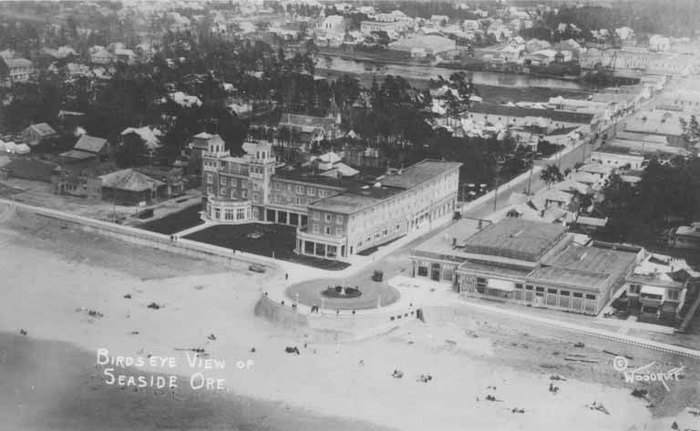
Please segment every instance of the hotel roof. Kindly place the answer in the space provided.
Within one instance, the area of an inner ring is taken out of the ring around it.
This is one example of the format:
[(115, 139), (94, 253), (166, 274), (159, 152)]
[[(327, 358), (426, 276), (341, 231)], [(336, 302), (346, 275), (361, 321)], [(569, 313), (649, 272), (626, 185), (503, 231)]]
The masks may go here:
[(400, 174), (391, 174), (380, 178), (379, 181), (383, 186), (396, 187), (406, 189), (414, 188), (444, 173), (449, 170), (461, 167), (462, 163), (425, 159), (407, 168)]
[(383, 187), (371, 187), (367, 188), (356, 188), (344, 193), (322, 199), (309, 205), (310, 208), (347, 214), (352, 214), (361, 211), (403, 191), (403, 189)]
[(517, 218), (507, 218), (495, 224), (486, 227), (466, 240), (462, 248), (463, 252), (494, 256), (529, 261), (536, 261), (555, 245), (567, 232), (565, 226), (525, 220)]

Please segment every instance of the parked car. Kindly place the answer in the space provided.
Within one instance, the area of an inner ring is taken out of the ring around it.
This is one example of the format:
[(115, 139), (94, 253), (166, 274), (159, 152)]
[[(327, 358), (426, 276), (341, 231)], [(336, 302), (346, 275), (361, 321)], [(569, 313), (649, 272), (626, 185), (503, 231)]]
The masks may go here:
[(261, 273), (265, 273), (266, 271), (266, 267), (262, 265), (256, 264), (252, 264), (249, 266), (249, 270), (253, 272)]

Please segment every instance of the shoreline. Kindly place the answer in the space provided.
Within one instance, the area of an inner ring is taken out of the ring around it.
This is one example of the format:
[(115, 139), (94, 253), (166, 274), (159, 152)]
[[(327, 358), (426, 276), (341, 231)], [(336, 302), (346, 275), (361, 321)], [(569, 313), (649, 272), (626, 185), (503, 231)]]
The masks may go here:
[[(393, 429), (364, 422), (322, 415), (289, 406), (282, 402), (268, 401), (239, 395), (234, 392), (197, 391), (181, 386), (174, 391), (163, 389), (138, 389), (105, 384), (95, 364), (94, 355), (68, 343), (36, 339), (0, 332), (0, 387), (12, 387), (12, 392), (0, 391), (0, 414), (17, 431), (49, 430), (53, 431), (85, 429), (98, 430), (185, 430), (213, 429), (242, 430), (255, 429), (277, 431), (296, 429), (323, 431), (330, 427), (342, 431), (360, 430), (389, 431)], [(124, 372), (156, 377), (164, 374), (141, 370)]]
[[(210, 377), (223, 378), (236, 397), (274, 403), (292, 411), (309, 413), (328, 430), (328, 416), (343, 421), (364, 420), (363, 424), (350, 429), (371, 429), (369, 424), (407, 431), (424, 429), (425, 422), (442, 431), (485, 428), (536, 430), (567, 426), (572, 429), (627, 429), (630, 424), (668, 426), (670, 418), (655, 418), (642, 401), (632, 398), (606, 357), (596, 366), (578, 366), (563, 362), (563, 353), (571, 350), (571, 342), (554, 328), (532, 328), (532, 334), (523, 333), (518, 323), (470, 313), (466, 319), (438, 326), (416, 322), (387, 335), (336, 345), (332, 334), (282, 328), (255, 316), (252, 309), (265, 285), (284, 282), (280, 274), (253, 275), (248, 272), (207, 273), (182, 271), (167, 276), (185, 261), (170, 262), (168, 255), (101, 238), (98, 243), (85, 233), (44, 225), (26, 231), (27, 220), (15, 220), (11, 231), (0, 225), (0, 238), (4, 243), (0, 258), (10, 264), (3, 293), (7, 300), (0, 304), (0, 331), (28, 331), (28, 338), (76, 344), (85, 358), (77, 376), (100, 384), (95, 351), (102, 346), (115, 355), (176, 356), (179, 368), (172, 373), (192, 375), (181, 349), (205, 349), (212, 359), (226, 360), (226, 367)], [(63, 373), (63, 367), (47, 353), (41, 355), (31, 374), (47, 377)], [(144, 278), (128, 260), (120, 264), (117, 257), (135, 253), (145, 266), (162, 265), (159, 278)], [(226, 394), (214, 392), (209, 396), (198, 395), (190, 401), (200, 411), (213, 412)], [(50, 418), (51, 403), (66, 402), (72, 410), (70, 399), (78, 395), (68, 392), (52, 393), (44, 397), (39, 412)], [(138, 393), (115, 389), (125, 395), (110, 407), (128, 411), (138, 405)], [(133, 413), (161, 417), (186, 411), (190, 407), (172, 404), (152, 413), (148, 408)], [(569, 377), (556, 398), (546, 391), (550, 375), (557, 373)], [(615, 414), (606, 417), (584, 407), (595, 399)], [(504, 403), (484, 403), (484, 397), (491, 385), (499, 386), (496, 394)], [(249, 371), (239, 371), (235, 366), (238, 360), (255, 360)], [(571, 419), (583, 416), (588, 422), (585, 428), (570, 427)], [(678, 388), (688, 404), (694, 399), (690, 387)], [(260, 416), (274, 417), (279, 407), (261, 408)], [(577, 353), (596, 354), (596, 341), (586, 339), (591, 347)], [(0, 398), (16, 395), (19, 379), (11, 391), (0, 391)], [(425, 372), (435, 377), (429, 384), (417, 381)], [(393, 368), (406, 372), (404, 379), (391, 378)], [(251, 426), (245, 429), (316, 429), (308, 427), (276, 428)], [(93, 253), (108, 242), (111, 255)], [(285, 346), (298, 346), (300, 355), (285, 353)], [(56, 243), (48, 250), (42, 248), (45, 237)], [(524, 408), (528, 414), (514, 415), (510, 408)], [(640, 361), (646, 360), (642, 352), (630, 351)], [(99, 388), (87, 390), (109, 399)], [(42, 271), (34, 271), (34, 262), (42, 262)], [(86, 310), (97, 310), (102, 316), (89, 316)], [(196, 429), (202, 423), (192, 422), (187, 429)], [(147, 307), (154, 301), (161, 309)], [(104, 416), (102, 421), (108, 424), (112, 417)]]

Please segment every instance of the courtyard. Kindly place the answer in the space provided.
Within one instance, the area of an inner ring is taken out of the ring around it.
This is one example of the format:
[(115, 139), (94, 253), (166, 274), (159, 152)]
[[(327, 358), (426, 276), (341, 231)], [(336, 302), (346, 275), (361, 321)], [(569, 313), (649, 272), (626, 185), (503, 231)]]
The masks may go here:
[(249, 223), (240, 225), (215, 225), (188, 235), (184, 238), (200, 242), (291, 262), (315, 267), (328, 270), (341, 270), (350, 266), (348, 263), (317, 258), (294, 253), (296, 241), (296, 228), (292, 226), (256, 223)]

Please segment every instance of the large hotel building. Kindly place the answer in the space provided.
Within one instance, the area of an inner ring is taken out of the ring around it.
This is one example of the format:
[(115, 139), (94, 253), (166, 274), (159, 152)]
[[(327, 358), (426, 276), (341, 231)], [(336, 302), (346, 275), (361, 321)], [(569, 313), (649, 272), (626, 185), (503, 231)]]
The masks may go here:
[(202, 154), (203, 164), (203, 183), (205, 199), (203, 217), (206, 222), (236, 224), (259, 222), (277, 223), (297, 227), (295, 252), (322, 258), (340, 260), (400, 237), (429, 224), (436, 219), (453, 214), (456, 206), (460, 163), (435, 160), (424, 160), (407, 168), (379, 177), (371, 184), (365, 184), (353, 177), (343, 177), (342, 173), (352, 169), (344, 165), (342, 169), (331, 169), (333, 160), (323, 160), (312, 169), (288, 169), (276, 160), (270, 143), (244, 143), (245, 156), (233, 157), (225, 150), (223, 141), (216, 135), (209, 135)]

